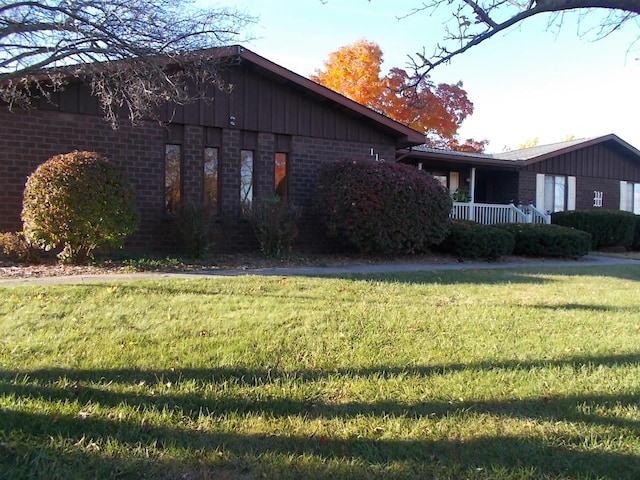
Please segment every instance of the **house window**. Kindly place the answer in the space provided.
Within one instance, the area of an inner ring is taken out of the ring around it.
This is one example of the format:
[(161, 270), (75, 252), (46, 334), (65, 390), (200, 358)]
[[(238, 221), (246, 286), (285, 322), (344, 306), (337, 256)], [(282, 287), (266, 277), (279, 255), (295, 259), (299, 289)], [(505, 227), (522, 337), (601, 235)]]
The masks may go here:
[(204, 180), (204, 204), (208, 211), (214, 214), (218, 214), (218, 148), (206, 147), (204, 150), (203, 176)]
[(546, 175), (544, 181), (544, 212), (553, 212), (564, 211), (566, 207), (566, 176)]
[(636, 214), (640, 214), (640, 183), (626, 182), (626, 194), (625, 203), (626, 207), (625, 210), (630, 211)]
[(274, 158), (274, 169), (275, 173), (274, 180), (275, 193), (283, 203), (287, 201), (288, 192), (287, 183), (287, 153), (275, 153)]
[(439, 174), (433, 174), (434, 178), (444, 187), (447, 188), (448, 184), (447, 186), (448, 177), (447, 175)]
[(165, 147), (165, 213), (173, 214), (177, 213), (180, 207), (181, 191), (182, 154), (180, 145), (168, 144)]
[(243, 215), (248, 216), (251, 212), (253, 197), (254, 165), (253, 158), (254, 152), (250, 150), (241, 150), (240, 186), (240, 199), (241, 211)]

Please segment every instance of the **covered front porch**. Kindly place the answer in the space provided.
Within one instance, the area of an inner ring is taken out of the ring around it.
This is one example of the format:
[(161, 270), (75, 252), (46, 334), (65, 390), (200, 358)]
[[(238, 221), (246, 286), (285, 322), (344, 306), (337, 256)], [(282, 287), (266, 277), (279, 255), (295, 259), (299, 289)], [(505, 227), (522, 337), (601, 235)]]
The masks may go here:
[(453, 201), (451, 219), (468, 220), (488, 225), (502, 223), (535, 223), (539, 224), (550, 223), (550, 216), (536, 204), (537, 194), (535, 183), (521, 181), (519, 162), (508, 159), (498, 159), (491, 155), (441, 150), (420, 146), (403, 152), (398, 158), (400, 162), (410, 164), (430, 174), (449, 190)]
[[(452, 185), (450, 179), (453, 172), (449, 172), (447, 183), (448, 189), (455, 185), (456, 189), (452, 194), (454, 201), (451, 215), (451, 219), (462, 220), (469, 220), (488, 225), (502, 223), (531, 223), (546, 224), (551, 223), (550, 216), (537, 208), (531, 202), (527, 204), (518, 203), (518, 206), (512, 201), (505, 203), (496, 203), (476, 202), (476, 198), (481, 195), (485, 198), (493, 196), (497, 186), (501, 181), (508, 185), (501, 185), (498, 190), (508, 191), (509, 175), (495, 173), (491, 175), (483, 175), (478, 183), (478, 175), (475, 167), (470, 167), (468, 176), (464, 182), (469, 188), (461, 190), (459, 183), (460, 173), (455, 173), (453, 177), (456, 182)], [(478, 185), (484, 190), (478, 195)], [(458, 201), (462, 199), (466, 201)]]

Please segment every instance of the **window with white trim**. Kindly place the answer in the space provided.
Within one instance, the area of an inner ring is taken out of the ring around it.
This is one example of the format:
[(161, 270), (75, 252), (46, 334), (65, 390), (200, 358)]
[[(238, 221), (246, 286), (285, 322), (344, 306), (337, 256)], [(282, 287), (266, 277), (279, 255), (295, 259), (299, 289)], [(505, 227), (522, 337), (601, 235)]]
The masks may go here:
[(623, 210), (632, 212), (636, 214), (640, 214), (640, 183), (634, 182), (621, 182), (621, 194), (620, 209)]
[(536, 200), (535, 205), (538, 209), (548, 213), (567, 210), (575, 210), (576, 206), (576, 176), (536, 174)]
[(544, 212), (553, 212), (564, 211), (566, 207), (566, 176), (550, 175), (545, 175), (544, 194)]

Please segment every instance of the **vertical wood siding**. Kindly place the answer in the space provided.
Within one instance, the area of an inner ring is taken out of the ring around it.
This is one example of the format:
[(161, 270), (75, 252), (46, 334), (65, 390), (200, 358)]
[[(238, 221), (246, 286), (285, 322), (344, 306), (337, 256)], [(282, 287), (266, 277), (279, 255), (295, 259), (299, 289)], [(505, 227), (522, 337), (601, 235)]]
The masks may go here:
[(612, 142), (605, 142), (557, 156), (525, 167), (523, 171), (538, 173), (552, 174), (617, 180), (640, 181), (640, 163), (630, 155), (626, 153)]

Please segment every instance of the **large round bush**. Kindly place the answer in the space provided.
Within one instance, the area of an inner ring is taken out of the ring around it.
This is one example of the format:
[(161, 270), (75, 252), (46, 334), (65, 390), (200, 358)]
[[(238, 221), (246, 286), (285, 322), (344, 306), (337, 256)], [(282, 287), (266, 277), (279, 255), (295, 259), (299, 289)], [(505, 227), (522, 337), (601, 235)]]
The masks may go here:
[(137, 228), (138, 216), (131, 194), (131, 188), (125, 177), (105, 158), (94, 152), (75, 151), (70, 153), (55, 156), (39, 166), (28, 179), (24, 193), (22, 216), (25, 234), (28, 240), (44, 249), (60, 249), (59, 258), (62, 262), (79, 263), (87, 261), (98, 247), (121, 247), (125, 238)]
[(408, 165), (367, 160), (346, 160), (324, 164), (318, 171), (318, 209), (330, 235), (365, 252), (392, 253), (410, 253), (424, 251), (431, 245), (440, 243), (446, 236), (449, 230), (452, 203), (447, 190), (429, 174)]

